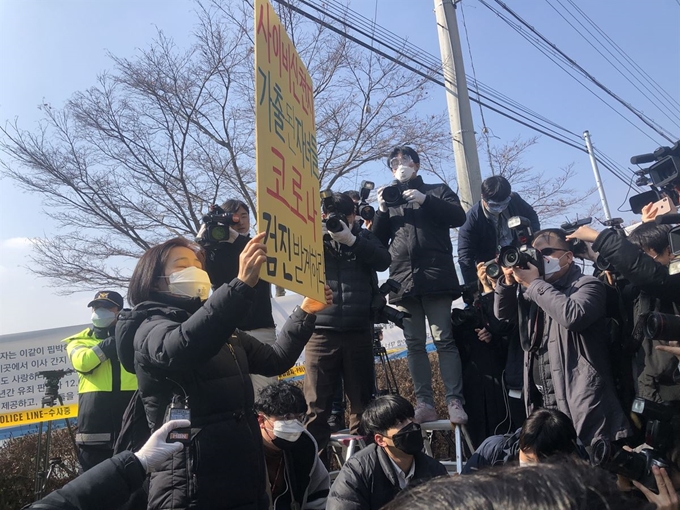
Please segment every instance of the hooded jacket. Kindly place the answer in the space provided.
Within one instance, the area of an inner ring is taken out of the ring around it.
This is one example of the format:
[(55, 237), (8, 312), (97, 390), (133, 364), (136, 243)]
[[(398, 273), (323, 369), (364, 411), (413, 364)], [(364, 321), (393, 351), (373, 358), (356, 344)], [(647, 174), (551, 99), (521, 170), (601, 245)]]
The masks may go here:
[[(572, 263), (569, 271), (557, 281), (550, 283), (538, 278), (518, 294), (517, 284), (508, 287), (500, 277), (495, 289), (495, 315), (500, 319), (518, 323), (522, 347), (524, 351), (524, 390), (528, 416), (533, 408), (530, 392), (532, 361), (537, 344), (547, 347), (543, 358), (549, 359), (549, 371), (556, 407), (572, 420), (578, 436), (585, 445), (590, 445), (593, 439), (603, 437), (612, 440), (622, 439), (630, 434), (628, 422), (615, 393), (608, 352), (608, 333), (605, 327), (605, 291), (604, 284), (592, 276), (583, 275), (579, 267)], [(536, 325), (543, 315), (543, 337), (535, 339), (538, 329)]]
[(465, 221), (465, 213), (456, 194), (445, 183), (433, 184), (425, 184), (419, 175), (404, 185), (410, 189), (416, 189), (427, 196), (422, 206), (415, 203), (405, 204), (388, 208), (388, 212), (377, 211), (371, 229), (384, 245), (389, 247), (389, 252), (392, 258), (389, 277), (402, 284), (399, 293), (390, 293), (390, 303), (397, 303), (406, 297), (420, 297), (426, 295), (447, 294), (457, 298), (460, 294), (460, 287), (453, 260), (450, 229), (461, 226)]
[(163, 294), (153, 296), (154, 301), (140, 303), (129, 315), (148, 315), (137, 327), (126, 327), (125, 317), (120, 317), (117, 326), (117, 340), (121, 358), (125, 364), (133, 363), (150, 430), (156, 430), (161, 424), (173, 399), (187, 397), (191, 415), (191, 442), (183, 451), (173, 456), (150, 477), (148, 509), (267, 509), (269, 505), (265, 484), (266, 475), (261, 435), (253, 407), (254, 399), (250, 373), (277, 376), (293, 365), (313, 332), (315, 317), (297, 308), (284, 325), (274, 346), (261, 343), (246, 333), (235, 330), (237, 322), (250, 310), (255, 290), (237, 279), (217, 289), (206, 302)]

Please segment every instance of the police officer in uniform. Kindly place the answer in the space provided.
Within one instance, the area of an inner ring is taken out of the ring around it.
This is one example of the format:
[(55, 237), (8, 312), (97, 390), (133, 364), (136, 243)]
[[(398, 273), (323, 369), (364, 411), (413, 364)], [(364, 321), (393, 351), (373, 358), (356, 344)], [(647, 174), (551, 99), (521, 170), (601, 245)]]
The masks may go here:
[(79, 373), (79, 390), (78, 426), (76, 441), (79, 449), (78, 456), (82, 470), (86, 471), (106, 459), (112, 457), (114, 443), (120, 431), (123, 414), (137, 386), (136, 376), (123, 369), (117, 357), (114, 332), (118, 313), (122, 310), (124, 302), (121, 294), (110, 291), (99, 291), (88, 305), (92, 310), (92, 326), (64, 340), (69, 358), (74, 368)]

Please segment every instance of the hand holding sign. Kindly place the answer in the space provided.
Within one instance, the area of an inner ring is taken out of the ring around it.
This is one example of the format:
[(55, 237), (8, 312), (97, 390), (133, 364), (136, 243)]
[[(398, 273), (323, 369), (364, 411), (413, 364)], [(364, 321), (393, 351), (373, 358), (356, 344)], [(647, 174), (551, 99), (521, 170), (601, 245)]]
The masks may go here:
[(239, 257), (239, 272), (237, 278), (251, 287), (255, 286), (259, 280), (259, 276), (260, 268), (266, 260), (266, 253), (267, 249), (263, 242), (266, 233), (260, 233), (250, 240), (241, 253)]

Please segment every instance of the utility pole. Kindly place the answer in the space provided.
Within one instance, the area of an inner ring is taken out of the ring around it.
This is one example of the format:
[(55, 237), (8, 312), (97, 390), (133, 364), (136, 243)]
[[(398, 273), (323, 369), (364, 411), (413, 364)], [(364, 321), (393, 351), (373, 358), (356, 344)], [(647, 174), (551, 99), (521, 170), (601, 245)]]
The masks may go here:
[(481, 199), (481, 186), (482, 182), (473, 123), (458, 29), (454, 0), (434, 0), (436, 20), (437, 24), (450, 123), (457, 174), (458, 187), (461, 204), (466, 211)]
[(604, 191), (596, 159), (594, 153), (590, 137), (589, 131), (585, 130), (583, 134), (584, 139), (586, 143), (586, 147), (589, 155), (596, 183), (606, 220), (611, 220), (611, 217), (606, 197)]

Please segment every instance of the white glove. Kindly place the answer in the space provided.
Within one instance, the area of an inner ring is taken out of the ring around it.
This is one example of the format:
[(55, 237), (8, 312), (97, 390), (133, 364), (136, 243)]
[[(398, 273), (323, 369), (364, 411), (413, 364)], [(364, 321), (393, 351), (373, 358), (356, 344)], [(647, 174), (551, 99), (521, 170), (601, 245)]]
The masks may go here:
[(181, 442), (167, 443), (166, 440), (169, 432), (177, 428), (186, 427), (190, 427), (191, 423), (189, 420), (174, 420), (166, 423), (153, 433), (147, 442), (135, 454), (147, 473), (153, 471), (162, 464), (162, 462), (169, 458), (175, 453), (181, 452), (184, 446)]
[(348, 226), (344, 221), (340, 221), (340, 225), (342, 226), (342, 230), (339, 232), (329, 232), (332, 239), (337, 242), (348, 246), (352, 246), (356, 240), (356, 236), (352, 234), (351, 230)]
[(402, 197), (410, 203), (416, 203), (422, 205), (426, 199), (426, 195), (416, 189), (408, 189), (402, 193)]
[(379, 210), (382, 212), (388, 212), (388, 208), (386, 204), (382, 194), (385, 187), (382, 187), (377, 190), (377, 198), (379, 206)]

